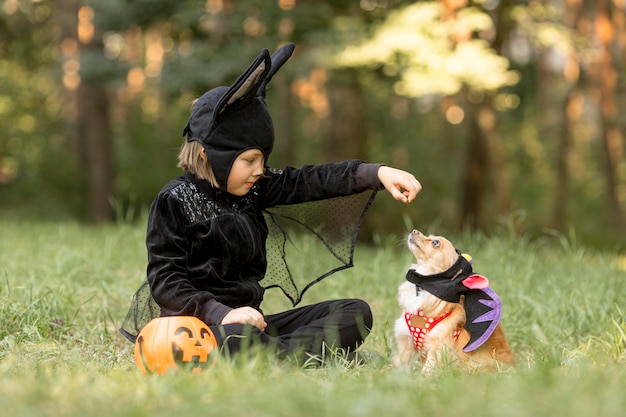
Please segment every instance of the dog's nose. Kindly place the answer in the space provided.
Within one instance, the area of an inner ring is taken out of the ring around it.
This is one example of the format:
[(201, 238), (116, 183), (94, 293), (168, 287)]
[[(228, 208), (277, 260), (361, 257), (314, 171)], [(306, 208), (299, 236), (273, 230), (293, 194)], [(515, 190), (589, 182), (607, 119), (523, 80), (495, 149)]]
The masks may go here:
[(419, 235), (421, 234), (418, 230), (414, 229), (412, 232), (413, 235)]

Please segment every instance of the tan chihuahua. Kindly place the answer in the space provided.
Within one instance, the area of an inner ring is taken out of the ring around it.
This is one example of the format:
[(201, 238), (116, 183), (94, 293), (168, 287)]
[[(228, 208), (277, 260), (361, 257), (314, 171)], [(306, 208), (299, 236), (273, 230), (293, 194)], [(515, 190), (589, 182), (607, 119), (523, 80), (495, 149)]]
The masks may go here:
[(399, 286), (398, 301), (404, 313), (395, 321), (395, 335), (397, 346), (395, 365), (408, 365), (421, 366), (422, 372), (429, 373), (445, 365), (459, 366), (463, 369), (476, 369), (497, 370), (505, 366), (514, 366), (514, 357), (500, 324), (501, 306), (498, 296), (489, 288), (487, 278), (472, 272), (471, 259), (468, 255), (462, 255), (446, 238), (439, 236), (426, 236), (414, 229), (408, 236), (408, 247), (416, 258), (416, 263), (411, 265), (406, 277), (407, 281)]

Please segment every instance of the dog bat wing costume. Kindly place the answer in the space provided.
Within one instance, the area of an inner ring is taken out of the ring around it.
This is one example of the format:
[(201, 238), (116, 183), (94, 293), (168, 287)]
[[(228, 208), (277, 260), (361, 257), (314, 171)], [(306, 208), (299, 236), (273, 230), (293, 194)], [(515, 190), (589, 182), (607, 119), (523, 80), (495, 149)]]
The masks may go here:
[(478, 348), (492, 335), (501, 319), (502, 311), (502, 306), (499, 296), (489, 287), (489, 282), (487, 278), (481, 275), (473, 273), (471, 264), (459, 251), (459, 257), (453, 266), (441, 273), (427, 276), (419, 274), (412, 269), (407, 272), (406, 279), (416, 285), (417, 292), (424, 290), (447, 302), (459, 303), (461, 295), (465, 295), (464, 306), (466, 314), (466, 322), (465, 327), (470, 334), (470, 340), (463, 349), (466, 352), (470, 352)]

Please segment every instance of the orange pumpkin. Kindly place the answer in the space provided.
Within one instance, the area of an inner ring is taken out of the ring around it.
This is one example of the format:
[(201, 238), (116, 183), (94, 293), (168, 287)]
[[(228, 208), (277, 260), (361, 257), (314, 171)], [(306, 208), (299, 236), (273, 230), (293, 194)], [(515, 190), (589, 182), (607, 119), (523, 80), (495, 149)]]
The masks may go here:
[(218, 345), (213, 333), (207, 325), (198, 318), (190, 316), (171, 316), (152, 319), (141, 331), (136, 339), (134, 354), (136, 364), (143, 372), (162, 374), (170, 370), (189, 369), (195, 374), (214, 365)]

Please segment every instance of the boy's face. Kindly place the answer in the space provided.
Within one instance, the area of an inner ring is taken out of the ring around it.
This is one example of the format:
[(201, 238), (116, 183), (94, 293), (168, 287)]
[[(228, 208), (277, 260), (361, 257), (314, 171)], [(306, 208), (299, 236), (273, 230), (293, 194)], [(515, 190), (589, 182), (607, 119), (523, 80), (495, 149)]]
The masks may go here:
[(258, 149), (250, 149), (240, 154), (235, 160), (233, 164), (227, 180), (227, 192), (237, 196), (242, 196), (247, 194), (259, 178), (263, 175), (265, 162), (263, 153)]

